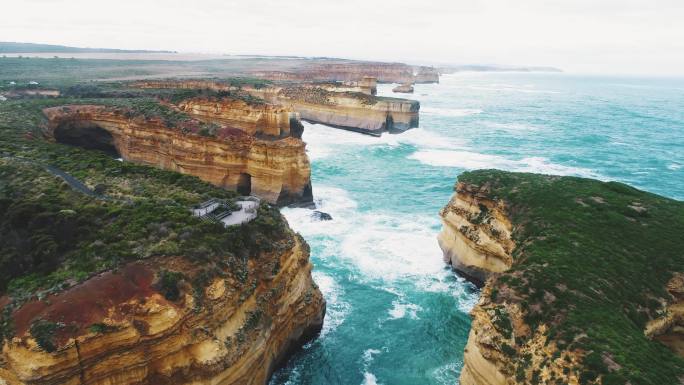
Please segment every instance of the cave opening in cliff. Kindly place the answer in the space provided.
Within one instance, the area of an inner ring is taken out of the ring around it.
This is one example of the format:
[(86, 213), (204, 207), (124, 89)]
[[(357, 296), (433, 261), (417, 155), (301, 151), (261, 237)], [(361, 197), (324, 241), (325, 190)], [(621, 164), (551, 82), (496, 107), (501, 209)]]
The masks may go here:
[(241, 173), (239, 177), (238, 183), (237, 186), (237, 192), (242, 195), (247, 196), (251, 194), (251, 175), (247, 173)]
[(115, 145), (113, 136), (105, 129), (91, 122), (83, 121), (71, 121), (63, 123), (56, 127), (53, 134), (56, 141), (61, 143), (104, 152), (113, 157), (120, 158), (121, 156)]

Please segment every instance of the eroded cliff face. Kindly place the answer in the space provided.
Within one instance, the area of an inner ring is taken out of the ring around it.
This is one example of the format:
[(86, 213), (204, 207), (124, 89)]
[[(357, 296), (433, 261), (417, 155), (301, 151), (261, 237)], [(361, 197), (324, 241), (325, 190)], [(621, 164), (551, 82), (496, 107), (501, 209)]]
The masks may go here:
[(289, 87), (243, 88), (246, 92), (264, 99), (270, 102), (292, 107), (296, 111), (300, 113), (301, 119), (374, 135), (380, 135), (385, 132), (401, 132), (411, 128), (418, 127), (420, 102), (405, 99), (391, 98), (378, 98), (359, 93), (341, 92), (332, 92), (316, 86), (297, 86)]
[(414, 67), (414, 83), (439, 83), (439, 72), (437, 68), (425, 66)]
[[(581, 360), (581, 355), (576, 352), (560, 352), (555, 341), (548, 341), (546, 326), (533, 330), (525, 323), (525, 314), (515, 301), (502, 301), (509, 293), (499, 286), (495, 289), (488, 279), (510, 269), (513, 264), (512, 253), (516, 246), (512, 238), (513, 227), (504, 202), (490, 197), (489, 185), (476, 186), (459, 182), (450, 201), (441, 211), (443, 227), (438, 237), (438, 242), (444, 253), (444, 260), (477, 285), (483, 286), (479, 302), (471, 312), (472, 323), (470, 333), (464, 352), (464, 364), (459, 381), (461, 385), (507, 385), (529, 383), (550, 383), (561, 378), (564, 384), (578, 385), (578, 374), (575, 368)], [(513, 356), (525, 356), (529, 358), (524, 366)], [(523, 337), (526, 342), (524, 345), (516, 348), (516, 339)]]
[(677, 354), (684, 357), (684, 273), (677, 273), (668, 283), (666, 288), (671, 297), (669, 302), (665, 304), (661, 317), (655, 319), (648, 322), (646, 326), (645, 333), (648, 337), (659, 341), (666, 345)]
[(241, 100), (222, 98), (213, 99), (209, 98), (192, 98), (181, 102), (175, 105), (177, 109), (203, 121), (237, 128), (252, 136), (263, 136), (280, 138), (292, 135), (300, 139), (302, 134), (299, 114), (295, 112), (293, 108), (263, 103), (257, 104), (250, 104)]
[(444, 260), (460, 272), (476, 282), (481, 286), (486, 280), (489, 274), (502, 272), (508, 270), (512, 264), (511, 253), (515, 245), (511, 238), (512, 225), (507, 216), (505, 205), (502, 201), (495, 201), (488, 197), (488, 190), (486, 185), (481, 187), (458, 183), (456, 187), (456, 191), (450, 202), (440, 211), (443, 227), (438, 237), (438, 242), (444, 253)]
[[(349, 92), (350, 89), (366, 89), (366, 86), (338, 84), (305, 82), (297, 85), (259, 87), (243, 86), (240, 90), (265, 100), (269, 103), (296, 111), (305, 120), (378, 136), (385, 132), (395, 133), (418, 127), (420, 105), (418, 101), (398, 98), (375, 97), (365, 92)], [(208, 89), (216, 91), (228, 91), (235, 88), (225, 83), (199, 80), (197, 81), (148, 81), (135, 83), (134, 86), (142, 88), (151, 88)], [(375, 83), (369, 79), (370, 88)]]
[(378, 82), (385, 83), (439, 83), (439, 74), (436, 68), (423, 66), (413, 66), (401, 63), (359, 62), (345, 61), (343, 62), (315, 63), (287, 71), (252, 71), (250, 75), (272, 80), (297, 81), (358, 81), (367, 76), (376, 78)]
[[(684, 358), (684, 276), (676, 249), (669, 242), (675, 236), (662, 234), (680, 223), (663, 225), (648, 236), (651, 242), (624, 243), (635, 248), (643, 248), (643, 254), (623, 259), (620, 254), (609, 264), (624, 263), (621, 270), (611, 267), (602, 271), (594, 250), (608, 246), (614, 249), (626, 248), (617, 236), (612, 243), (603, 241), (594, 231), (603, 231), (607, 218), (616, 218), (636, 238), (643, 230), (644, 222), (652, 220), (650, 226), (659, 226), (658, 219), (682, 208), (673, 200), (667, 210), (657, 212), (656, 204), (665, 204), (666, 198), (638, 194), (635, 189), (579, 178), (509, 173), (491, 170), (464, 173), (456, 186), (454, 196), (441, 212), (443, 228), (438, 237), (446, 261), (469, 279), (482, 287), (480, 299), (471, 312), (472, 324), (465, 350), (460, 385), (581, 384), (655, 383), (644, 374), (651, 369), (657, 379), (669, 375), (668, 383), (683, 382), (681, 363), (663, 345)], [(653, 259), (666, 252), (674, 256), (661, 260), (658, 276), (640, 281), (634, 276), (644, 274)], [(639, 285), (628, 296), (614, 288), (623, 285)], [(668, 245), (658, 253), (649, 248), (655, 241)], [(660, 278), (666, 290), (659, 290), (651, 285)], [(614, 210), (607, 214), (597, 214), (590, 202), (601, 210)], [(577, 254), (588, 254), (593, 256), (579, 263)], [(595, 283), (609, 281), (613, 284), (597, 289)], [(628, 361), (640, 369), (628, 369)], [(655, 371), (651, 367), (667, 361)], [(579, 237), (571, 231), (584, 232)]]
[[(579, 385), (580, 370), (576, 369), (582, 365), (583, 352), (558, 349), (557, 341), (549, 340), (547, 327), (543, 325), (533, 331), (525, 322), (525, 314), (517, 304), (506, 301), (493, 301), (493, 286), (486, 285), (482, 290), (480, 300), (471, 313), (472, 322), (471, 329), (464, 352), (464, 364), (459, 380), (460, 385), (504, 385), (527, 384), (551, 384), (560, 383), (570, 385)], [(516, 348), (516, 338), (525, 338), (526, 344)], [(514, 357), (526, 357), (522, 363)]]
[(333, 92), (358, 92), (370, 95), (376, 95), (377, 91), (377, 79), (373, 77), (365, 76), (361, 80), (355, 81), (331, 82), (323, 82), (313, 83), (314, 86)]
[[(126, 265), (116, 272), (105, 272), (66, 291), (24, 304), (12, 314), (16, 337), (4, 343), (0, 365), (0, 382), (11, 385), (27, 384), (82, 384), (97, 385), (122, 384), (265, 384), (274, 370), (291, 351), (320, 330), (325, 312), (325, 303), (311, 276), (308, 247), (302, 238), (291, 233), (273, 252), (263, 252), (246, 260), (227, 255), (225, 264), (210, 271), (183, 257), (159, 257)], [(163, 277), (169, 273), (180, 274), (171, 283)]]
[[(86, 137), (102, 128), (110, 135), (100, 139), (109, 141), (123, 159), (196, 176), (215, 185), (229, 189), (237, 189), (247, 179), (252, 193), (272, 203), (282, 205), (298, 202), (312, 202), (310, 164), (305, 151), (305, 142), (292, 136), (276, 140), (263, 140), (237, 129), (226, 127), (220, 128), (214, 136), (207, 136), (168, 127), (160, 120), (149, 120), (139, 117), (129, 117), (125, 111), (99, 106), (63, 106), (43, 110), (49, 121), (44, 134), (49, 138), (58, 140), (62, 137)], [(252, 127), (257, 132), (283, 133), (287, 129), (285, 120), (293, 115), (288, 109), (270, 114), (262, 114), (275, 120), (272, 125), (260, 125), (258, 118)], [(222, 106), (209, 105), (212, 114), (218, 109), (211, 119), (229, 119), (235, 117), (228, 112), (221, 114)], [(206, 113), (205, 104), (189, 103), (184, 107), (198, 114)]]

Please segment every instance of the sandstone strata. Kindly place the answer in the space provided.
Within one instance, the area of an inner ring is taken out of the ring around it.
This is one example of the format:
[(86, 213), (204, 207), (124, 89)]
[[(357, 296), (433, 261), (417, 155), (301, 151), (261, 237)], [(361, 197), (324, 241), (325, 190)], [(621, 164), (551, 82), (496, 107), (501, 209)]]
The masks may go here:
[(443, 227), (438, 237), (438, 242), (444, 253), (444, 259), (458, 271), (482, 285), (489, 274), (502, 272), (508, 270), (512, 264), (511, 253), (515, 245), (511, 238), (512, 225), (505, 212), (505, 204), (501, 201), (494, 201), (486, 195), (488, 191), (486, 186), (481, 187), (458, 183), (453, 197), (440, 213), (442, 220)]
[(367, 76), (376, 78), (378, 82), (385, 83), (439, 83), (439, 74), (436, 68), (423, 66), (413, 66), (401, 63), (360, 62), (354, 61), (330, 61), (323, 63), (312, 63), (285, 71), (252, 71), (251, 75), (271, 80), (288, 81), (358, 81)]
[[(310, 83), (303, 83), (297, 85), (257, 87), (242, 86), (241, 91), (263, 99), (270, 103), (292, 109), (298, 113), (303, 120), (324, 124), (377, 136), (385, 132), (401, 132), (411, 128), (418, 127), (420, 105), (418, 101), (396, 98), (380, 98), (360, 92), (350, 92), (342, 91), (346, 86), (330, 84)], [(235, 88), (226, 83), (211, 81), (194, 80), (190, 81), (148, 81), (135, 83), (134, 87), (151, 88), (208, 89), (218, 91), (228, 91)]]
[(334, 92), (358, 92), (370, 95), (376, 95), (377, 91), (377, 78), (366, 76), (357, 81), (325, 82), (312, 83), (316, 86)]
[[(310, 164), (305, 151), (305, 144), (301, 139), (290, 136), (275, 140), (263, 140), (237, 129), (226, 127), (219, 129), (213, 137), (168, 127), (161, 120), (130, 116), (126, 111), (98, 106), (64, 106), (43, 110), (49, 121), (44, 133), (49, 138), (59, 140), (60, 136), (75, 138), (98, 132), (98, 128), (105, 130), (111, 137), (99, 138), (110, 143), (123, 159), (196, 176), (215, 185), (229, 189), (236, 189), (248, 179), (252, 193), (272, 203), (285, 204), (300, 202), (311, 202)], [(275, 125), (261, 124), (264, 119), (258, 118), (244, 130), (273, 134), (282, 134), (288, 132), (286, 119), (292, 119), (292, 111), (285, 110), (264, 114)], [(227, 111), (221, 114), (223, 105), (210, 106), (217, 120), (231, 120), (235, 115)], [(189, 102), (184, 108), (190, 109), (199, 114), (206, 114), (205, 104)]]
[(671, 297), (670, 301), (667, 303), (661, 317), (652, 320), (646, 325), (645, 334), (649, 337), (659, 341), (667, 346), (680, 356), (684, 357), (684, 273), (678, 273), (667, 283), (667, 290)]
[(380, 135), (384, 132), (401, 132), (418, 126), (420, 104), (416, 101), (393, 98), (379, 98), (359, 93), (341, 92), (333, 92), (314, 86), (274, 87), (261, 88), (244, 88), (249, 93), (262, 98), (272, 103), (276, 103), (291, 107), (300, 114), (303, 120), (329, 125), (373, 135)]
[(238, 99), (222, 98), (194, 98), (182, 101), (175, 106), (179, 110), (184, 112), (200, 120), (227, 126), (237, 128), (252, 136), (262, 136), (280, 138), (291, 136), (301, 138), (302, 131), (299, 115), (293, 108), (264, 103), (252, 104)]
[[(667, 383), (682, 382), (684, 365), (664, 347), (684, 357), (684, 276), (677, 242), (682, 224), (672, 213), (681, 211), (682, 203), (655, 196), (614, 182), (606, 183), (577, 178), (482, 170), (461, 174), (453, 197), (441, 213), (443, 228), (438, 238), (445, 260), (466, 277), (483, 287), (479, 301), (471, 312), (472, 324), (464, 355), (460, 381), (462, 385), (578, 384), (656, 383), (653, 378), (667, 378)], [(634, 239), (620, 240), (621, 235), (594, 233), (610, 227), (610, 222)], [(660, 279), (666, 291), (653, 286)], [(653, 265), (659, 266), (657, 273), (647, 270)]]
[[(244, 263), (234, 257), (226, 256), (227, 264), (212, 276), (204, 276), (197, 265), (182, 257), (160, 257), (143, 262), (130, 263), (116, 272), (106, 272), (66, 291), (24, 304), (13, 313), (16, 337), (4, 343), (0, 364), (0, 383), (12, 385), (53, 385), (87, 384), (91, 385), (164, 384), (266, 384), (271, 374), (292, 349), (317, 333), (322, 325), (326, 305), (312, 278), (308, 247), (301, 238), (290, 233), (275, 251), (252, 256)], [(178, 294), (171, 298), (162, 290), (161, 277), (164, 271), (181, 272), (183, 277), (177, 284)], [(56, 325), (56, 329), (38, 341), (32, 328), (36, 321)], [(49, 339), (54, 346), (46, 352), (44, 339)]]

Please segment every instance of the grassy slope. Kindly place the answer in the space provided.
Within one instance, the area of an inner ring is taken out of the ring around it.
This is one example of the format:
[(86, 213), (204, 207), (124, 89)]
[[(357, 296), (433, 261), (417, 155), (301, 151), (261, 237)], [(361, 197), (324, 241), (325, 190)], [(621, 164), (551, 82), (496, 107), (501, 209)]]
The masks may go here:
[[(571, 177), (558, 177), (488, 170), (463, 173), (458, 181), (478, 185), (491, 183), (491, 196), (506, 201), (515, 227), (514, 238), (518, 246), (514, 252), (515, 266), (493, 283), (495, 290), (507, 285), (523, 298), (522, 305), (528, 311), (526, 319), (532, 328), (543, 323), (552, 326), (548, 335), (566, 349), (584, 349), (592, 353), (585, 358), (586, 370), (582, 380), (588, 381), (602, 373), (604, 384), (623, 384), (628, 380), (633, 384), (675, 384), (684, 372), (684, 361), (658, 342), (647, 339), (643, 333), (646, 321), (657, 316), (662, 307), (661, 299), (669, 297), (664, 288), (673, 272), (684, 271), (684, 203), (635, 189), (624, 184)], [(622, 368), (617, 371), (608, 371), (600, 356), (609, 353)], [(545, 293), (552, 293), (556, 301), (544, 300)], [(630, 206), (643, 206), (645, 211), (636, 210)], [(574, 340), (584, 332), (587, 337)], [(506, 298), (495, 298), (499, 303)], [(566, 291), (559, 283), (568, 286)]]
[(31, 81), (39, 81), (42, 86), (57, 87), (91, 80), (138, 79), (153, 77), (159, 78), (183, 76), (208, 78), (213, 77), (227, 78), (234, 77), (252, 70), (265, 69), (281, 69), (286, 70), (302, 64), (304, 60), (293, 60), (258, 58), (214, 60), (181, 61), (161, 60), (121, 60), (99, 59), (43, 58), (28, 58), (2, 57), (0, 53), (0, 91), (7, 88), (9, 82), (13, 81), (19, 83)]

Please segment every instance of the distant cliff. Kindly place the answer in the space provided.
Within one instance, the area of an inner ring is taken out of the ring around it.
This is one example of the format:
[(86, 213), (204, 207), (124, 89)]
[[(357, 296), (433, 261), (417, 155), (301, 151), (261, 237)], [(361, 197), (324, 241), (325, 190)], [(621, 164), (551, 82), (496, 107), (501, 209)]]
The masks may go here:
[(377, 136), (385, 132), (401, 132), (418, 126), (420, 105), (418, 101), (398, 98), (379, 97), (371, 95), (367, 92), (352, 92), (348, 90), (356, 88), (371, 90), (374, 83), (369, 79), (363, 86), (356, 84), (338, 84), (305, 82), (301, 83), (276, 85), (262, 85), (256, 86), (247, 84), (237, 87), (228, 83), (204, 80), (162, 81), (148, 81), (133, 83), (134, 87), (150, 89), (206, 89), (225, 92), (238, 90), (264, 100), (272, 104), (290, 108), (301, 115), (302, 119)]
[(244, 88), (246, 91), (271, 102), (289, 106), (299, 113), (304, 120), (320, 123), (373, 135), (380, 135), (385, 132), (401, 132), (418, 126), (420, 102), (405, 99), (377, 97), (360, 93), (346, 92), (334, 92), (315, 86), (290, 86), (284, 87)]
[(277, 138), (292, 136), (301, 139), (302, 129), (299, 114), (295, 112), (293, 108), (263, 103), (255, 105), (241, 100), (226, 98), (193, 98), (180, 101), (175, 107), (179, 110), (186, 113), (200, 120), (227, 126), (237, 128), (252, 136), (256, 135)]
[(480, 300), (472, 312), (472, 326), (465, 352), (460, 381), (462, 385), (556, 384), (675, 384), (684, 382), (684, 258), (681, 234), (684, 230), (684, 203), (640, 191), (622, 184), (585, 179), (484, 170), (461, 174), (451, 202), (440, 212), (444, 227), (438, 238), (446, 261), (467, 277), (483, 287)]
[(365, 77), (373, 77), (382, 83), (439, 83), (439, 73), (436, 68), (424, 66), (413, 66), (401, 63), (389, 63), (354, 61), (341, 61), (316, 62), (286, 71), (252, 71), (251, 75), (272, 80), (301, 81), (358, 81)]

